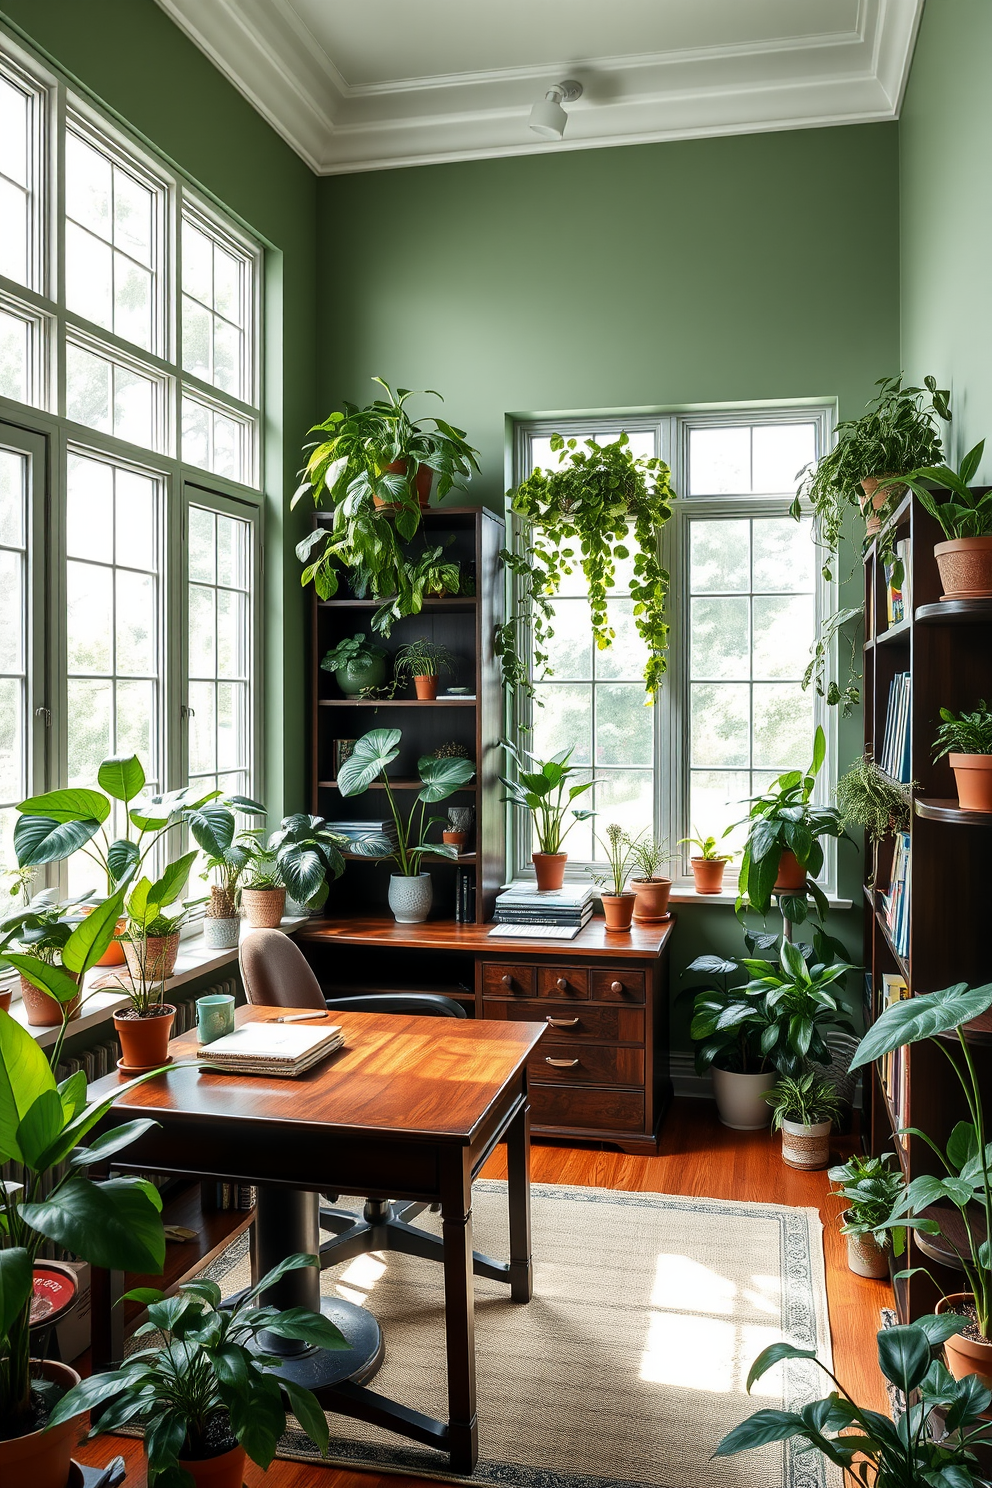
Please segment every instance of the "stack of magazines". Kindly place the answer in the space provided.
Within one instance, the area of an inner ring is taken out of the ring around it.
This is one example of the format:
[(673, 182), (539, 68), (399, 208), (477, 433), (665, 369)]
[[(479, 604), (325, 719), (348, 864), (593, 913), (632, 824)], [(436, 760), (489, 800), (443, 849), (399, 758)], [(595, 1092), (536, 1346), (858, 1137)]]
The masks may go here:
[(390, 818), (380, 820), (328, 821), (327, 826), (329, 830), (345, 840), (347, 844), (346, 850), (361, 856), (376, 857), (388, 855), (397, 846), (397, 836), (395, 824)]
[(285, 1026), (264, 1021), (245, 1024), (230, 1034), (199, 1047), (198, 1054), (204, 1064), (214, 1069), (238, 1074), (294, 1077), (307, 1071), (342, 1046), (344, 1041), (341, 1025), (307, 1025)]
[(592, 916), (594, 892), (591, 884), (564, 885), (561, 889), (540, 891), (528, 885), (513, 886), (499, 895), (496, 900), (494, 916), (497, 925), (516, 926), (518, 934), (539, 938), (549, 931), (556, 938), (566, 938), (566, 933), (577, 934)]

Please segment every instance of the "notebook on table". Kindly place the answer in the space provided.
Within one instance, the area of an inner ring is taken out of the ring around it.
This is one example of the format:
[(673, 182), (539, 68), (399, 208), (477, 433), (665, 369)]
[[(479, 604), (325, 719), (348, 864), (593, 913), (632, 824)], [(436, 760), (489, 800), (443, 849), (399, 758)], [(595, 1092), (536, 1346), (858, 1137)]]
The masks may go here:
[(341, 1025), (316, 1027), (279, 1025), (269, 1022), (246, 1024), (232, 1033), (198, 1048), (199, 1057), (206, 1063), (225, 1072), (292, 1077), (302, 1074), (340, 1048), (344, 1042)]

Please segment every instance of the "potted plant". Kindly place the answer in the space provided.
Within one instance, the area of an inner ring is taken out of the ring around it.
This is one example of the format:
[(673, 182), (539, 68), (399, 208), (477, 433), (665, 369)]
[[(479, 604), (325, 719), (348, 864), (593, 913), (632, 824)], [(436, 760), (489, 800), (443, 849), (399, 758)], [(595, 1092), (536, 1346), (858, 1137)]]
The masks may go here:
[[(62, 953), (75, 928), (86, 916), (81, 907), (88, 896), (84, 895), (70, 901), (60, 902), (56, 889), (45, 889), (35, 896), (22, 908), (4, 917), (0, 924), (0, 956), (13, 964), (14, 960), (6, 948), (12, 945), (36, 963), (59, 968), (63, 966)], [(21, 993), (29, 1027), (58, 1027), (65, 1018), (71, 1020), (78, 1017), (82, 999), (80, 991), (63, 1007), (21, 970), (20, 975)]]
[(315, 1255), (291, 1255), (238, 1298), (233, 1306), (222, 1307), (220, 1287), (206, 1278), (187, 1283), (172, 1298), (150, 1288), (138, 1288), (124, 1296), (148, 1306), (148, 1321), (140, 1331), (158, 1331), (161, 1341), (132, 1354), (118, 1369), (82, 1380), (58, 1404), (51, 1419), (54, 1427), (88, 1409), (91, 1413), (91, 1437), (132, 1422), (143, 1426), (148, 1483), (177, 1488), (191, 1479), (196, 1488), (241, 1488), (247, 1457), (267, 1471), (285, 1429), (288, 1409), (325, 1455), (330, 1434), (325, 1413), (310, 1390), (277, 1372), (286, 1362), (265, 1350), (265, 1335), (299, 1340), (323, 1349), (345, 1349), (349, 1346), (337, 1326), (320, 1314), (300, 1307), (282, 1311), (259, 1303), (260, 1294), (290, 1270), (319, 1264)]
[[(499, 777), (508, 794), (504, 799), (531, 812), (539, 849), (532, 854), (538, 890), (554, 890), (562, 887), (567, 856), (561, 849), (565, 839), (576, 823), (590, 819), (595, 813), (590, 810), (571, 807), (571, 803), (597, 783), (594, 779), (578, 783), (570, 783), (579, 770), (570, 763), (574, 745), (543, 763), (528, 751), (519, 749), (510, 741), (502, 740), (501, 744), (516, 765), (518, 780)], [(566, 812), (573, 820), (565, 824)]]
[(992, 713), (981, 699), (976, 708), (957, 717), (947, 708), (940, 708), (941, 725), (934, 741), (935, 761), (947, 756), (954, 775), (959, 805), (962, 809), (987, 812), (992, 810)]
[(630, 881), (630, 886), (636, 896), (632, 919), (643, 922), (657, 922), (668, 919), (668, 906), (673, 880), (658, 871), (672, 856), (666, 845), (649, 836), (642, 836), (631, 840), (631, 856), (635, 872)]
[(608, 864), (607, 872), (593, 868), (586, 869), (600, 889), (607, 931), (629, 932), (635, 903), (635, 894), (626, 888), (627, 878), (633, 858), (633, 845), (629, 837), (618, 824), (610, 824), (606, 829), (606, 841), (596, 836), (596, 841), (603, 850)]
[(846, 1206), (841, 1216), (841, 1233), (847, 1237), (848, 1266), (853, 1273), (866, 1278), (887, 1279), (889, 1272), (889, 1255), (900, 1256), (905, 1248), (905, 1233), (908, 1226), (934, 1233), (938, 1228), (933, 1221), (922, 1219), (893, 1218), (893, 1213), (905, 1198), (906, 1184), (901, 1171), (888, 1166), (896, 1160), (890, 1152), (880, 1157), (854, 1154), (843, 1164), (830, 1169), (828, 1177), (838, 1187), (832, 1191), (832, 1196), (841, 1199)]
[(149, 982), (161, 982), (173, 974), (178, 953), (180, 928), (187, 919), (191, 905), (178, 903), (197, 853), (193, 850), (167, 866), (160, 878), (153, 882), (144, 876), (131, 886), (125, 904), (127, 927), (123, 942), (128, 969), (133, 978)]
[(243, 872), (239, 892), (239, 904), (245, 914), (252, 929), (279, 928), (285, 911), (286, 889), (281, 875), (275, 850), (267, 846), (263, 840), (263, 829), (250, 829), (240, 834), (238, 842), (247, 852), (248, 860)]
[(394, 659), (394, 670), (397, 676), (407, 675), (413, 678), (417, 699), (427, 701), (436, 699), (438, 675), (441, 671), (452, 673), (452, 656), (446, 647), (425, 637), (421, 637), (400, 648)]
[(878, 767), (871, 755), (865, 755), (854, 762), (846, 773), (837, 781), (836, 796), (843, 826), (864, 829), (871, 843), (877, 844), (897, 832), (908, 828), (911, 814), (911, 785), (898, 785)]
[(381, 777), (396, 833), (395, 842), (384, 837), (375, 856), (395, 861), (398, 871), (390, 876), (388, 899), (396, 920), (401, 923), (419, 923), (427, 919), (432, 903), (431, 876), (421, 868), (424, 857), (456, 858), (459, 854), (455, 845), (429, 842), (425, 839), (433, 818), (425, 822), (425, 805), (443, 801), (474, 778), (474, 766), (466, 759), (421, 756), (416, 767), (422, 785), (405, 817), (398, 809), (386, 771), (398, 755), (402, 736), (399, 729), (375, 729), (361, 737), (339, 773), (338, 788), (344, 797), (362, 794)]
[[(70, 1455), (81, 1428), (74, 1414), (43, 1430), (59, 1398), (80, 1381), (77, 1373), (64, 1364), (31, 1360), (30, 1314), (35, 1263), (47, 1243), (66, 1250), (98, 1267), (155, 1274), (162, 1271), (166, 1247), (158, 1194), (145, 1178), (121, 1177), (97, 1184), (85, 1175), (88, 1167), (123, 1149), (155, 1124), (142, 1119), (117, 1127), (83, 1146), (92, 1130), (134, 1082), (123, 1083), (106, 1101), (88, 1103), (86, 1077), (82, 1069), (57, 1085), (53, 1070), (61, 1058), (66, 1019), (47, 1059), (35, 1039), (6, 1012), (0, 1010), (0, 1156), (21, 1166), (23, 1189), (0, 1185), (0, 1480), (6, 1488), (64, 1488), (68, 1478)], [(65, 1008), (78, 989), (68, 972), (83, 976), (110, 944), (123, 898), (119, 892), (79, 924), (63, 948), (64, 967), (49, 966), (22, 955), (19, 966)]]
[(275, 852), (279, 876), (295, 903), (309, 914), (323, 908), (329, 893), (329, 883), (342, 875), (346, 866), (341, 850), (347, 846), (346, 839), (331, 830), (324, 818), (304, 813), (297, 813), (282, 819), (280, 826), (269, 838), (268, 851)]
[[(835, 447), (801, 472), (802, 480), (792, 511), (798, 521), (804, 499), (812, 506), (816, 517), (818, 542), (832, 554), (837, 552), (847, 510), (859, 509), (865, 517), (869, 538), (879, 531), (887, 514), (887, 507), (908, 485), (906, 475), (918, 466), (931, 466), (941, 455), (941, 440), (932, 415), (950, 421), (949, 392), (937, 388), (934, 377), (925, 377), (923, 388), (901, 386), (901, 376), (882, 378), (875, 384), (880, 390), (857, 419), (841, 421), (835, 428)], [(892, 485), (892, 478), (898, 478), (900, 484)]]
[(765, 1097), (772, 1110), (772, 1128), (782, 1134), (782, 1156), (785, 1165), (804, 1170), (813, 1170), (827, 1167), (830, 1155), (830, 1136), (841, 1109), (840, 1097), (833, 1083), (811, 1070), (794, 1076), (781, 1076)]
[(384, 684), (386, 676), (386, 654), (383, 648), (368, 640), (363, 632), (354, 636), (343, 639), (326, 653), (320, 664), (322, 669), (332, 672), (341, 691), (348, 697), (357, 697), (365, 688), (378, 688)]
[(837, 1387), (830, 1395), (795, 1412), (771, 1408), (760, 1409), (726, 1435), (713, 1453), (719, 1458), (749, 1449), (798, 1439), (801, 1451), (811, 1445), (862, 1488), (918, 1488), (939, 1483), (965, 1488), (984, 1483), (987, 1475), (976, 1460), (975, 1451), (992, 1443), (992, 1426), (984, 1416), (992, 1402), (992, 1394), (973, 1379), (956, 1381), (932, 1354), (967, 1326), (964, 1317), (926, 1315), (911, 1324), (882, 1329), (877, 1335), (878, 1362), (883, 1375), (911, 1406), (896, 1427), (888, 1415), (857, 1406), (836, 1377), (811, 1351), (783, 1341), (772, 1343), (756, 1359), (747, 1376), (747, 1391), (774, 1366), (784, 1360), (813, 1360)]
[(249, 861), (249, 853), (244, 844), (234, 841), (233, 837), (225, 844), (223, 839), (217, 841), (214, 851), (208, 854), (201, 878), (208, 881), (213, 873), (217, 880), (210, 885), (210, 900), (205, 913), (204, 930), (205, 945), (214, 949), (229, 949), (238, 946), (240, 934), (240, 919), (238, 915), (238, 902), (240, 882)]
[[(712, 836), (703, 837), (696, 829), (698, 835), (679, 840), (679, 845), (692, 845), (698, 849), (698, 855), (690, 858), (690, 865), (693, 872), (696, 894), (717, 894), (722, 891), (724, 875), (727, 863), (733, 860), (734, 853), (718, 853), (717, 848), (717, 840)], [(725, 838), (734, 827), (728, 827), (722, 834)]]
[[(904, 475), (904, 483), (912, 489), (924, 507), (941, 525), (947, 540), (935, 545), (934, 550), (943, 589), (942, 600), (967, 599), (992, 596), (992, 492), (973, 493), (969, 485), (980, 465), (984, 450), (984, 439), (965, 455), (957, 472), (945, 465), (935, 465), (931, 462)], [(937, 491), (946, 491), (947, 495), (939, 500)], [(924, 481), (939, 489), (935, 492)]]
[(823, 729), (817, 726), (814, 736), (812, 764), (805, 770), (782, 773), (762, 795), (753, 798), (747, 820), (748, 832), (738, 883), (737, 912), (747, 905), (763, 916), (768, 913), (772, 895), (777, 894), (782, 915), (793, 924), (805, 921), (808, 911), (807, 896), (812, 897), (821, 917), (827, 912), (827, 900), (815, 879), (823, 867), (822, 837), (847, 838), (838, 808), (815, 805), (812, 800), (817, 778), (825, 757), (826, 747)]
[[(907, 1045), (929, 1038), (952, 1065), (963, 1092), (971, 1120), (959, 1122), (952, 1130), (943, 1149), (924, 1133), (915, 1132), (932, 1150), (945, 1175), (921, 1175), (911, 1181), (893, 1219), (928, 1209), (934, 1205), (948, 1205), (958, 1211), (968, 1251), (958, 1255), (967, 1290), (944, 1297), (937, 1309), (969, 1314), (968, 1333), (946, 1341), (947, 1366), (957, 1380), (975, 1373), (987, 1389), (992, 1387), (992, 1268), (985, 1236), (992, 1233), (992, 1154), (988, 1148), (982, 1089), (965, 1030), (967, 1024), (992, 1008), (992, 984), (972, 988), (961, 982), (945, 989), (892, 1003), (878, 1018), (860, 1042), (851, 1065), (852, 1071)], [(981, 1212), (981, 1227), (970, 1222), (976, 1207)], [(947, 1036), (956, 1033), (958, 1057), (951, 1053), (952, 1042)], [(939, 1207), (935, 1215), (939, 1229)]]

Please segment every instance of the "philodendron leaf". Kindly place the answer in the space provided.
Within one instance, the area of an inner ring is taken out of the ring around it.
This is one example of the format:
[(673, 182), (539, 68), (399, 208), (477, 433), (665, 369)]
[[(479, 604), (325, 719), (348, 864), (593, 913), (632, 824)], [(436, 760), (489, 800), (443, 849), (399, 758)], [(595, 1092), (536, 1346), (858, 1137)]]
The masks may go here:
[(35, 987), (51, 996), (58, 1002), (64, 1005), (71, 1003), (80, 993), (78, 982), (61, 967), (47, 964), (30, 955), (17, 953), (5, 952), (4, 959), (12, 965)]
[(18, 1127), (39, 1094), (45, 1090), (55, 1091), (56, 1083), (47, 1059), (33, 1037), (5, 1011), (0, 1011), (0, 1162), (10, 1159), (21, 1161), (21, 1152), (17, 1137)]
[(399, 729), (379, 729), (370, 731), (357, 740), (352, 754), (343, 764), (338, 773), (338, 787), (342, 795), (351, 796), (363, 793), (372, 783), (397, 757), (402, 734)]
[(884, 1375), (908, 1395), (918, 1385), (929, 1368), (931, 1357), (929, 1340), (922, 1330), (909, 1326), (897, 1326), (879, 1331), (877, 1339), (879, 1365)]
[(81, 788), (51, 791), (30, 798), (18, 804), (17, 811), (25, 815), (43, 817), (59, 823), (80, 822), (94, 818), (99, 824), (106, 820), (111, 810), (110, 802), (99, 791)]
[(67, 970), (81, 976), (102, 957), (112, 942), (117, 923), (123, 912), (123, 901), (127, 890), (123, 887), (97, 907), (76, 926), (62, 950), (62, 963)]
[(157, 1274), (162, 1271), (165, 1255), (165, 1240), (160, 1211), (161, 1201), (146, 1181), (121, 1178), (98, 1184), (81, 1177), (72, 1177), (49, 1199), (19, 1206), (22, 1220), (46, 1238), (101, 1268)]
[(192, 866), (196, 859), (198, 853), (194, 849), (168, 865), (159, 880), (152, 885), (148, 895), (149, 901), (165, 906), (173, 904), (181, 895), (186, 885)]
[(972, 989), (965, 983), (959, 983), (947, 988), (891, 1004), (876, 1021), (858, 1046), (850, 1067), (851, 1071), (905, 1045), (952, 1031), (984, 1013), (992, 1004), (992, 982)]
[(208, 805), (201, 808), (187, 811), (186, 820), (194, 838), (200, 847), (212, 857), (221, 858), (233, 842), (236, 824), (234, 814), (227, 806), (217, 805)]
[(444, 799), (469, 782), (475, 775), (474, 767), (469, 760), (453, 758), (441, 759), (425, 756), (418, 761), (418, 772), (424, 785), (416, 798), (429, 804)]
[(137, 755), (112, 757), (104, 761), (99, 768), (97, 779), (101, 789), (114, 798), (126, 803), (136, 798), (144, 787), (146, 778), (144, 770)]
[(24, 1163), (34, 1172), (42, 1171), (45, 1165), (43, 1159), (46, 1152), (54, 1143), (67, 1122), (61, 1099), (57, 1090), (46, 1089), (39, 1094), (22, 1119), (17, 1130), (17, 1141)]
[(140, 857), (140, 850), (136, 842), (126, 839), (117, 839), (110, 844), (107, 853), (107, 860), (113, 882), (118, 885), (126, 883), (134, 873)]
[(33, 1268), (31, 1256), (26, 1248), (18, 1246), (0, 1251), (0, 1337), (6, 1338), (12, 1325), (21, 1313), (32, 1294), (33, 1284)]
[(13, 843), (19, 867), (40, 866), (68, 858), (93, 837), (99, 830), (101, 822), (96, 818), (57, 820), (53, 817), (21, 815), (14, 826)]

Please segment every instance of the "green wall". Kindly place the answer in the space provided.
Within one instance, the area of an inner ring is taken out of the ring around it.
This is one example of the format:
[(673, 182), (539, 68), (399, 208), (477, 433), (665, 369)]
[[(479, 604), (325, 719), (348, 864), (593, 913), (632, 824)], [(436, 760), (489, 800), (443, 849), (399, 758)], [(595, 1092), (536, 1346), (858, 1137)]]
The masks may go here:
[[(152, 0), (2, 0), (0, 15), (121, 118), (270, 245), (266, 258), (266, 540), (266, 794), (272, 815), (302, 805), (305, 768), (304, 727), (284, 727), (284, 719), (302, 720), (305, 706), (305, 602), (301, 593), (293, 534), (286, 531), (286, 491), (294, 488), (300, 445), (313, 417), (317, 345), (313, 315), (316, 278), (316, 180), (309, 169)], [(302, 530), (307, 519), (301, 513), (295, 524)]]
[[(506, 415), (837, 396), (842, 418), (860, 411), (878, 377), (899, 367), (897, 125), (878, 124), (501, 159), (322, 179), (319, 184), (321, 310), (318, 396), (322, 414), (343, 398), (367, 401), (372, 373), (413, 388), (436, 387), (446, 396), (446, 417), (465, 428), (482, 453), (482, 473), (472, 488), (482, 500), (502, 508)], [(703, 951), (740, 952), (740, 932), (727, 907), (680, 906), (673, 971)], [(861, 857), (841, 847), (841, 892), (858, 907), (832, 916), (832, 927), (860, 961)], [(841, 603), (860, 603), (860, 561), (854, 548), (841, 560), (840, 573), (854, 577)], [(857, 715), (841, 725), (841, 762), (860, 752), (861, 722)], [(684, 1009), (674, 1023), (676, 1042), (687, 1047)]]
[[(927, 0), (900, 122), (902, 337), (904, 367), (914, 380), (929, 372), (952, 391), (952, 447), (957, 457), (992, 432), (992, 367), (988, 349), (992, 336), (992, 195), (987, 181), (992, 153), (992, 116), (987, 101), (992, 73), (992, 7), (987, 0)], [(992, 444), (978, 479), (992, 482)]]

